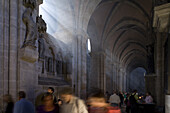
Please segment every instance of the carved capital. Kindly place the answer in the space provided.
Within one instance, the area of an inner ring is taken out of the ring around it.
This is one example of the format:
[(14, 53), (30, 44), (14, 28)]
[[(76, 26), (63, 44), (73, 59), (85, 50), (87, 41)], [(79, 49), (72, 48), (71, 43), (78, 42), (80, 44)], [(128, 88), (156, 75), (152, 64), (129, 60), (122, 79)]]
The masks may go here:
[(160, 32), (168, 32), (168, 28), (170, 23), (170, 3), (166, 4), (163, 5), (159, 6), (158, 6), (154, 8), (154, 14), (153, 27), (158, 28), (156, 29)]

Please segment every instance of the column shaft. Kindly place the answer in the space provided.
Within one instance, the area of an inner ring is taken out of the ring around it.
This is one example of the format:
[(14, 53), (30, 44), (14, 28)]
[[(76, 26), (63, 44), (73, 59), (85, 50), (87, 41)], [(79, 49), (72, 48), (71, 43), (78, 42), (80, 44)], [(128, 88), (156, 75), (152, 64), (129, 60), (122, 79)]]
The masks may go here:
[(157, 98), (157, 101), (158, 105), (161, 105), (162, 100), (161, 99), (162, 87), (163, 89), (162, 84), (162, 42), (161, 37), (162, 39), (161, 35), (162, 34), (158, 32), (157, 35), (157, 44), (156, 48), (157, 52), (156, 63), (157, 61), (156, 68), (157, 77), (156, 82), (156, 86), (157, 92), (156, 90), (157, 96), (156, 94)]
[(18, 31), (17, 23), (18, 19), (18, 0), (10, 0), (10, 23), (9, 42), (10, 40), (9, 45), (10, 48), (9, 55), (9, 81), (10, 79), (9, 86), (10, 84), (9, 88), (10, 94), (13, 94), (13, 97), (16, 98), (17, 98), (16, 92), (17, 90), (17, 62), (18, 60), (17, 53), (18, 55), (17, 51), (18, 53), (17, 47), (18, 41), (17, 43), (18, 33), (17, 35)]

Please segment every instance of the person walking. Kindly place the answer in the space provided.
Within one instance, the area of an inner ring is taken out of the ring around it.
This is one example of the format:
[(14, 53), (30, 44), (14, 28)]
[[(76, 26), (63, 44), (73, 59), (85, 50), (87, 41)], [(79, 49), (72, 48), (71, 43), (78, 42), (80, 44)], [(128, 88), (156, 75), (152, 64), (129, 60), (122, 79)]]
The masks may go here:
[(52, 94), (47, 92), (42, 99), (43, 101), (43, 105), (38, 106), (36, 111), (38, 112), (36, 113), (59, 113), (59, 106), (58, 105), (54, 103), (54, 98)]
[(16, 102), (14, 106), (14, 113), (35, 113), (35, 109), (33, 104), (29, 101), (25, 99), (26, 95), (24, 91), (21, 91), (18, 93), (19, 101)]
[(150, 92), (148, 92), (146, 93), (145, 102), (146, 104), (150, 104), (153, 103), (153, 99)]
[(131, 109), (131, 113), (138, 113), (138, 108), (137, 103), (138, 99), (137, 90), (134, 90), (129, 98), (130, 105)]
[(54, 100), (54, 104), (57, 104), (57, 99), (55, 95), (54, 94), (54, 88), (53, 87), (49, 87), (47, 91), (48, 93), (52, 94), (52, 95), (54, 99), (53, 102)]
[(61, 91), (60, 96), (61, 94), (61, 98), (63, 101), (63, 103), (60, 107), (60, 113), (88, 113), (86, 106), (84, 103), (84, 101), (73, 95), (72, 90), (71, 88), (65, 88), (65, 89)]
[(120, 102), (120, 98), (116, 93), (116, 91), (113, 91), (113, 95), (111, 95), (109, 99), (109, 103), (112, 105), (110, 106), (117, 107), (119, 106), (121, 101)]

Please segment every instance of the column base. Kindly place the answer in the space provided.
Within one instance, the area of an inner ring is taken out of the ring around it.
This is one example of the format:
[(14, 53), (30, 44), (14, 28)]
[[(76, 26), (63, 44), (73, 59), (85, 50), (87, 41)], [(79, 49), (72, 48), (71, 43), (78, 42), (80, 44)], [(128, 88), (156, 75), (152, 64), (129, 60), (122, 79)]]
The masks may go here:
[(165, 113), (170, 113), (170, 95), (165, 95)]

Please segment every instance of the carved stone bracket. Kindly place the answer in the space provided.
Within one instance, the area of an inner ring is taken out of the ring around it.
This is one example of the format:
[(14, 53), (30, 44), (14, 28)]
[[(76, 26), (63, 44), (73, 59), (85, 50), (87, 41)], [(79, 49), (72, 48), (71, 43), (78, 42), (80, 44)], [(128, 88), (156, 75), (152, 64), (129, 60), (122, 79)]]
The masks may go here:
[(20, 54), (20, 58), (25, 61), (32, 63), (34, 63), (38, 58), (38, 52), (35, 50), (37, 49), (31, 46), (28, 46), (24, 48), (21, 48)]
[(168, 32), (168, 29), (170, 28), (168, 28), (170, 24), (170, 3), (166, 4), (163, 5), (159, 6), (158, 6), (154, 8), (154, 16), (153, 27), (158, 28), (156, 29), (160, 32)]

